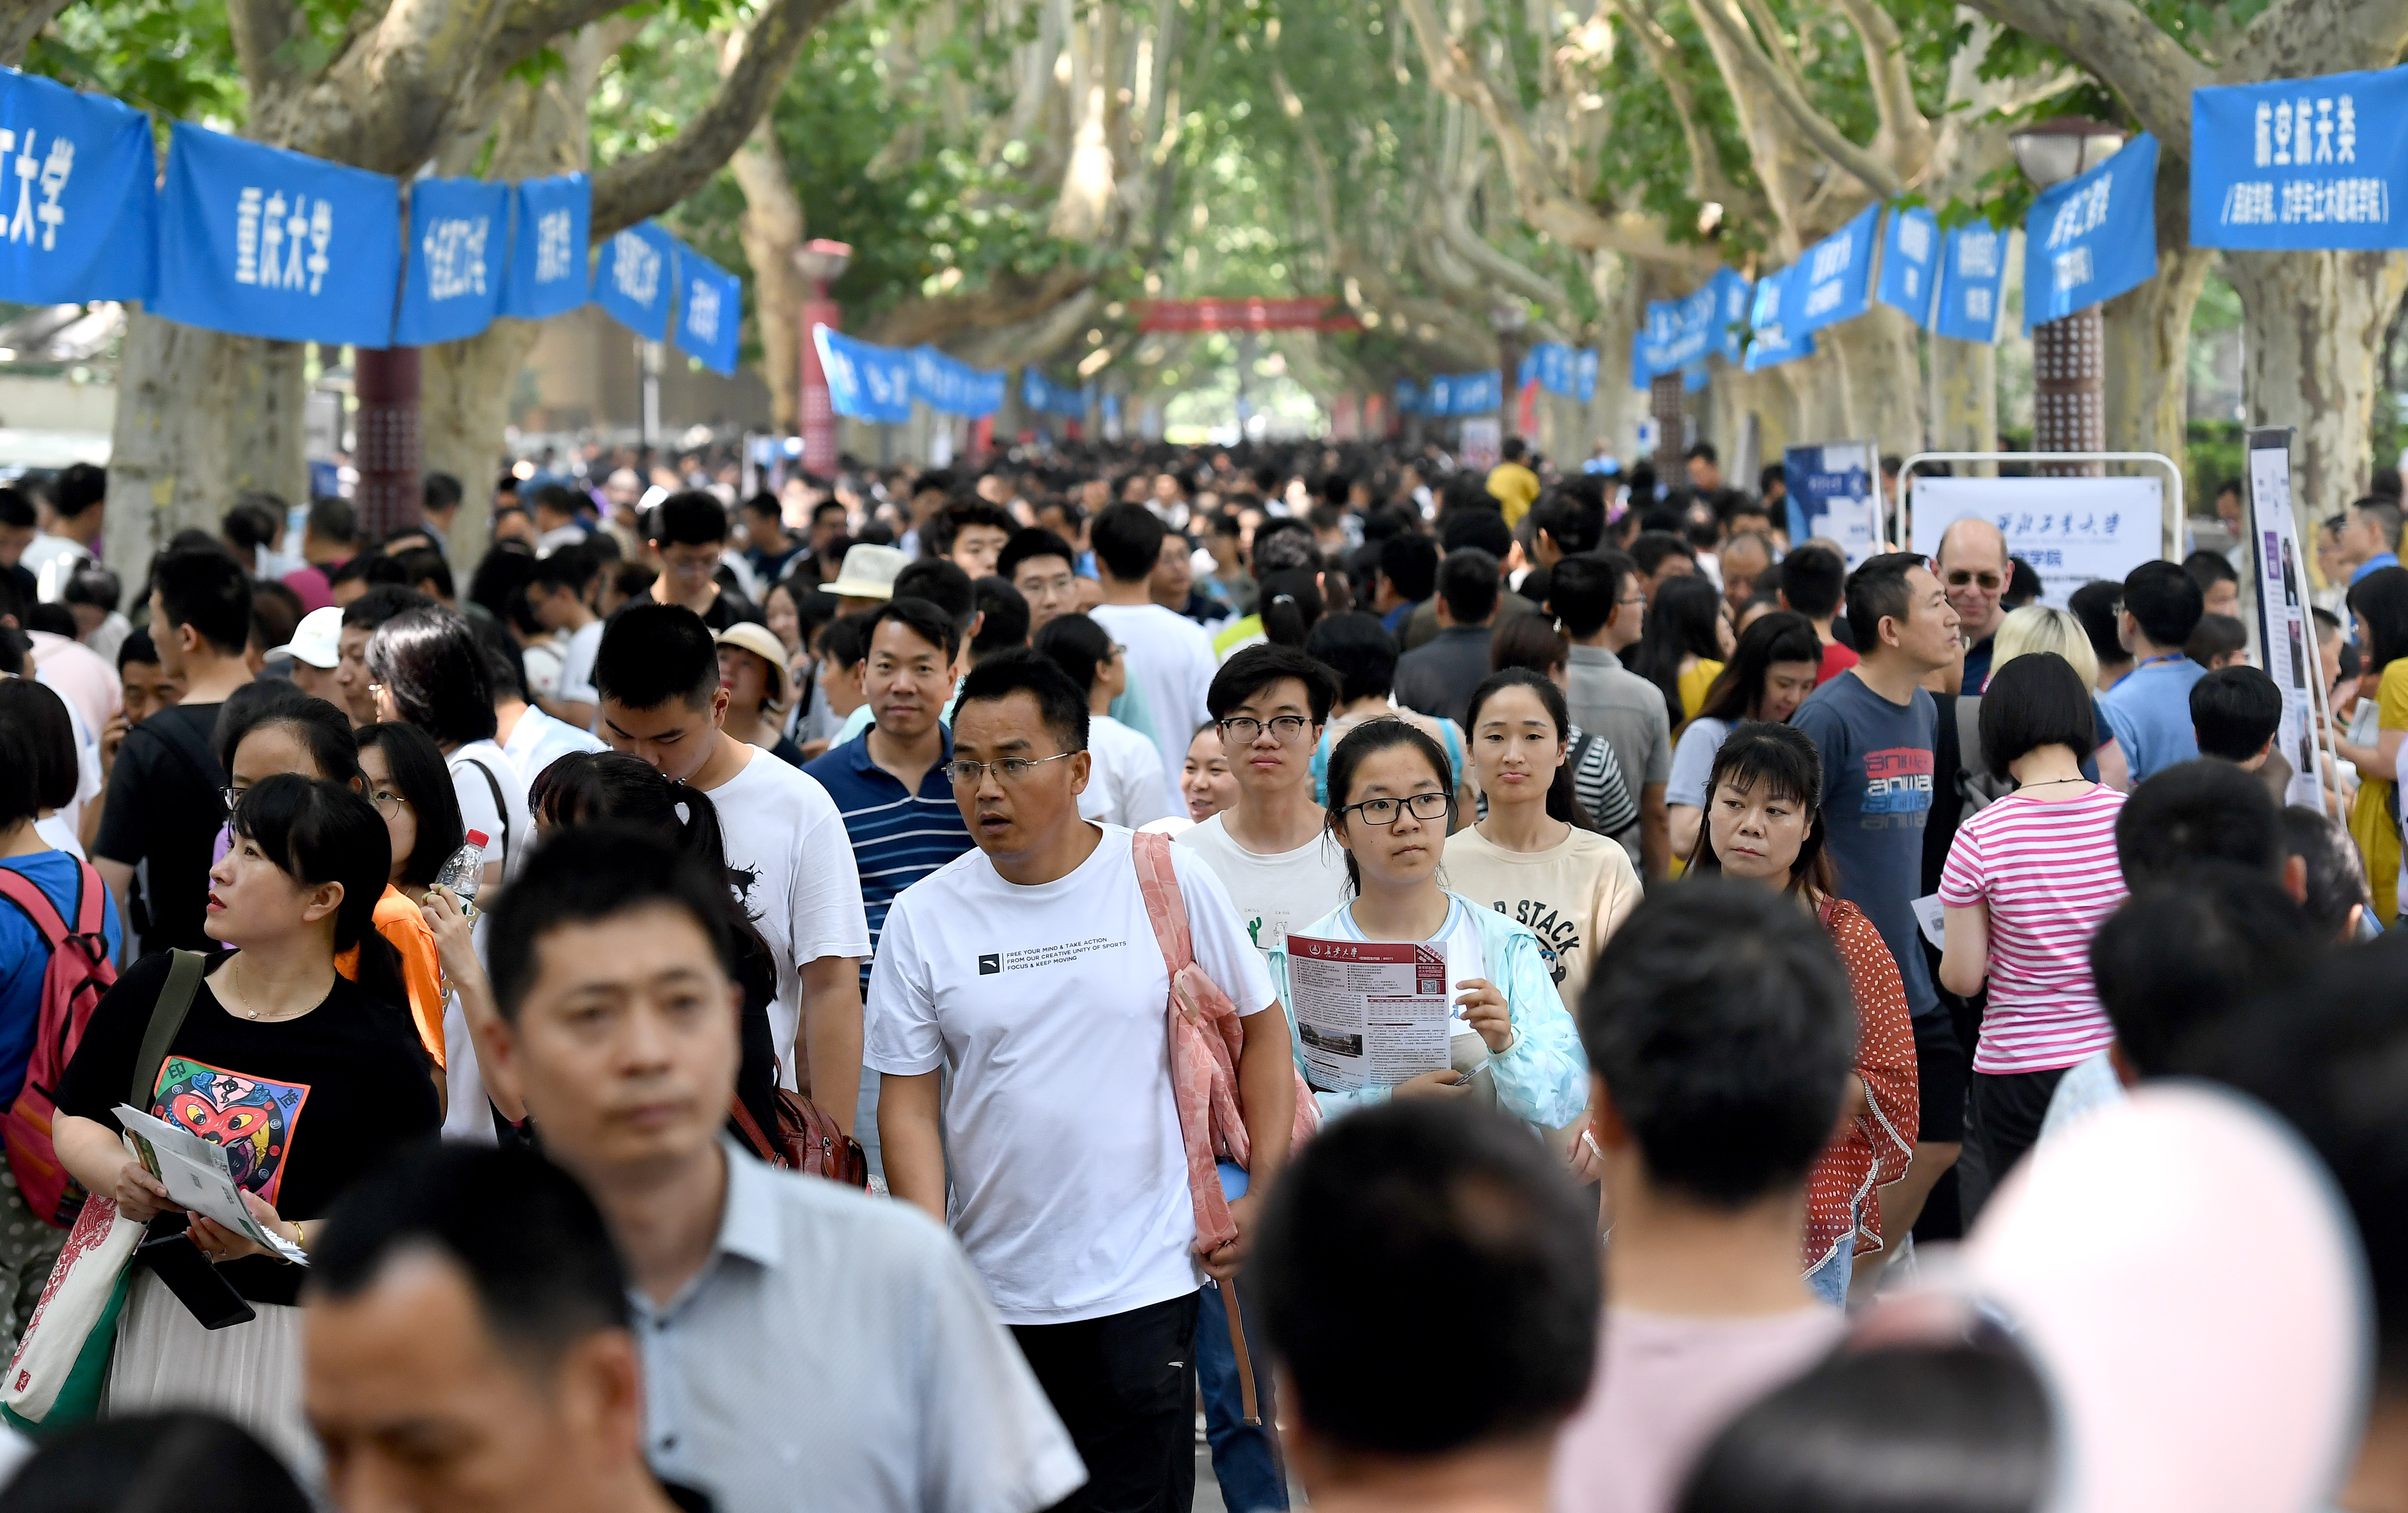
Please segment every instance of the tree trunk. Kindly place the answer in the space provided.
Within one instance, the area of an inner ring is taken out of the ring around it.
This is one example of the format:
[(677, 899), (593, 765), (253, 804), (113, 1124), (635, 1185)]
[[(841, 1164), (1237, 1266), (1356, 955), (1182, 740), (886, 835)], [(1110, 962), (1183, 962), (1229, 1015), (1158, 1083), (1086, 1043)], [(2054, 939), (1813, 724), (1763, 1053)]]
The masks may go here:
[(199, 528), (216, 535), (221, 517), (239, 491), (259, 488), (294, 503), (308, 498), (308, 470), (303, 459), (304, 346), (183, 327), (138, 310), (132, 312), (124, 337), (108, 478), (106, 554), (130, 589), (140, 580), (149, 558), (182, 528)]
[(2214, 250), (2180, 245), (2169, 248), (2161, 240), (2157, 277), (2106, 303), (2103, 312), (2107, 450), (2155, 451), (2183, 463), (2186, 443), (2189, 332), (2194, 308), (2214, 260)]
[(472, 338), (423, 348), (422, 433), (425, 470), (450, 473), (463, 483), (464, 506), (456, 514), (449, 540), (450, 560), (457, 564), (474, 563), (483, 555), (490, 533), (492, 487), (502, 461), (502, 440), (516, 380), (539, 336), (540, 323), (504, 318)]
[(763, 351), (762, 369), (771, 395), (772, 427), (781, 434), (796, 434), (798, 428), (799, 359), (799, 319), (809, 290), (794, 261), (805, 231), (805, 217), (769, 121), (766, 115), (731, 160), (730, 166), (747, 204), (738, 230), (752, 274), (756, 323)]
[(1813, 356), (1783, 365), (1777, 372), (1794, 395), (1796, 432), (1789, 444), (1803, 445), (1851, 438), (1861, 435), (1851, 423), (1845, 394), (1845, 378), (1834, 345), (1826, 343)]
[[(1993, 344), (1934, 335), (1930, 343), (1933, 381), (1932, 448), (1939, 450), (1986, 451), (1998, 450), (1997, 400), (1997, 350)], [(1995, 464), (1977, 464), (1976, 470), (1985, 475), (1995, 473)]]
[(2387, 252), (2226, 252), (2225, 272), (2244, 304), (2243, 376), (2249, 425), (2295, 427), (2293, 502), (2301, 541), (2314, 541), (2315, 524), (2365, 492), (2370, 480), (2369, 436), (2381, 341), (2408, 280), (2408, 257)]
[(1835, 355), (1842, 386), (1848, 436), (1874, 438), (1879, 452), (1902, 456), (1921, 449), (1925, 433), (1920, 369), (1914, 323), (1904, 313), (1877, 302), (1866, 315), (1817, 332), (1817, 341)]

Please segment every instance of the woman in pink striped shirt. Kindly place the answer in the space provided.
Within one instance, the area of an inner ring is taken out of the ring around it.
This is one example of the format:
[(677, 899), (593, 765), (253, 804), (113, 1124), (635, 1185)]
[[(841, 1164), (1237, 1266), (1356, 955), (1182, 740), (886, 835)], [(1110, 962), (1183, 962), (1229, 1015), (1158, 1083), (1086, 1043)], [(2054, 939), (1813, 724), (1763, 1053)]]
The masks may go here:
[(1937, 894), (1945, 911), (1945, 943), (1938, 978), (1944, 989), (1970, 997), (1988, 982), (1988, 997), (1968, 1090), (1963, 1152), (1957, 1167), (1964, 1220), (1970, 1226), (1991, 1192), (2033, 1143), (2057, 1084), (2068, 1068), (2108, 1046), (2114, 1035), (2094, 990), (2087, 956), (2091, 937), (2127, 894), (2115, 849), (2114, 824), (2125, 795), (2082, 777), (2081, 764), (2098, 744), (2089, 690), (2064, 657), (2034, 651), (1996, 668), (1980, 702), (1979, 732), (1984, 759), (1994, 777), (2014, 778), (2016, 789), (1965, 820), (1955, 837)]

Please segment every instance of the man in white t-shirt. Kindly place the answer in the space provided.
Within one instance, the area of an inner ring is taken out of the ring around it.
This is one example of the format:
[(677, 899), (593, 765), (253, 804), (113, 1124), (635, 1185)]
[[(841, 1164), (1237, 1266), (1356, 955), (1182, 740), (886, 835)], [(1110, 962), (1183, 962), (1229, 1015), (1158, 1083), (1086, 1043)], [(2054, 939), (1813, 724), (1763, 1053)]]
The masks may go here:
[(721, 728), (729, 697), (721, 685), (716, 642), (700, 616), (682, 606), (637, 601), (617, 612), (607, 624), (595, 668), (602, 736), (612, 749), (639, 758), (672, 778), (710, 794), (718, 811), (728, 866), (749, 877), (744, 904), (777, 962), (777, 1009), (769, 1016), (783, 1084), (802, 1091), (850, 1132), (858, 1097), (864, 1033), (859, 963), (872, 954), (858, 874), (842, 816), (820, 783), (768, 753), (731, 737)]
[(499, 628), (481, 622), (477, 625), (478, 639), (484, 653), (492, 687), (496, 725), (494, 739), (518, 771), (523, 794), (530, 792), (538, 778), (552, 762), (568, 753), (607, 751), (608, 746), (585, 729), (568, 724), (529, 703), (523, 664), (513, 654), (515, 647)]
[(1287, 934), (1323, 917), (1346, 899), (1345, 851), (1326, 834), (1326, 811), (1316, 800), (1312, 760), (1338, 689), (1334, 676), (1320, 663), (1296, 649), (1267, 644), (1242, 649), (1222, 666), (1210, 688), (1210, 706), (1236, 786), (1237, 803), (1181, 835), (1179, 844), (1196, 849), (1226, 888), (1254, 945), (1266, 955), (1284, 944)]
[(580, 545), (566, 547), (538, 560), (525, 591), (531, 613), (549, 631), (569, 633), (556, 691), (552, 696), (537, 700), (549, 716), (580, 730), (594, 729), (598, 697), (593, 687), (593, 671), (604, 626), (587, 604), (585, 595), (599, 568), (591, 551)]
[[(1035, 651), (1009, 650), (985, 659), (968, 676), (956, 712), (952, 771), (958, 806), (978, 847), (905, 891), (891, 908), (871, 978), (868, 1063), (882, 1074), (879, 1125), (893, 1193), (947, 1220), (1072, 1435), (1091, 1479), (1066, 1508), (1185, 1509), (1192, 1489), (1193, 1340), (1200, 1280), (1185, 1151), (1170, 1079), (1166, 1007), (1169, 980), (1135, 872), (1131, 832), (1080, 820), (1077, 801), (1089, 778), (1086, 702), (1060, 668)], [(1259, 954), (1249, 949), (1221, 885), (1192, 853), (1171, 849), (1197, 962), (1240, 1008), (1244, 1035), (1236, 1075), (1255, 1180), (1266, 1187), (1283, 1163), (1295, 1107), (1286, 1028)], [(1262, 1189), (1231, 1202), (1240, 1238), (1200, 1260), (1216, 1281), (1233, 1275), (1250, 1242)]]
[(1217, 667), (1211, 636), (1200, 625), (1152, 602), (1150, 584), (1166, 532), (1162, 522), (1140, 505), (1114, 505), (1097, 516), (1089, 533), (1100, 572), (1104, 601), (1089, 612), (1125, 649), (1133, 679), (1145, 700), (1168, 791), (1177, 791), (1192, 731), (1208, 717), (1207, 694)]

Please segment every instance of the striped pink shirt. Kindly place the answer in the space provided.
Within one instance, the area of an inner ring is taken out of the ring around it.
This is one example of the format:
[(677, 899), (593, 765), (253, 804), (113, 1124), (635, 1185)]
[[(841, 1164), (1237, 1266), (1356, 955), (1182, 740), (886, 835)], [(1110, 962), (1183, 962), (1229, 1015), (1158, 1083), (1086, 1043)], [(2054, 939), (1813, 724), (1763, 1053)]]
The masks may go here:
[(1937, 893), (1947, 907), (1986, 905), (1989, 912), (1988, 1002), (1972, 1068), (1984, 1074), (2011, 1074), (2067, 1067), (2107, 1047), (2114, 1035), (2095, 992), (2086, 954), (2092, 936), (2128, 893), (2118, 864), (2113, 830), (2125, 795), (2100, 784), (2078, 800), (2048, 803), (2012, 793), (1967, 819), (1956, 833)]

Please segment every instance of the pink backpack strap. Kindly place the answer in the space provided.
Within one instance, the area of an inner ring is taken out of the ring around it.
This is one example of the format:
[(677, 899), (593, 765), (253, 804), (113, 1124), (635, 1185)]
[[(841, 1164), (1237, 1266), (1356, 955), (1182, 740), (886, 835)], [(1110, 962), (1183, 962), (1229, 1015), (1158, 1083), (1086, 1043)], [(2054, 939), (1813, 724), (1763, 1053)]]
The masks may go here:
[[(1198, 998), (1200, 970), (1194, 962), (1191, 934), (1168, 836), (1140, 832), (1133, 835), (1133, 864), (1169, 978), (1166, 1009), (1170, 1080), (1182, 1135), (1197, 1234), (1196, 1251), (1206, 1255), (1237, 1236), (1219, 1179), (1212, 1135), (1215, 1068)], [(1234, 1102), (1234, 1088), (1226, 1078), (1218, 1094)]]
[(1133, 860), (1149, 917), (1168, 970), (1174, 976), (1194, 962), (1192, 935), (1182, 896), (1177, 879), (1169, 837), (1160, 833), (1133, 832)]
[[(24, 912), (41, 936), (48, 950), (55, 951), (70, 933), (70, 926), (50, 896), (30, 878), (11, 867), (0, 867), (0, 898), (6, 898)], [(100, 930), (97, 907), (79, 908), (79, 913), (92, 912), (93, 921), (85, 933)], [(84, 898), (90, 900), (95, 892), (92, 885), (93, 878), (84, 879)], [(91, 871), (88, 864), (79, 864), (87, 873)]]

